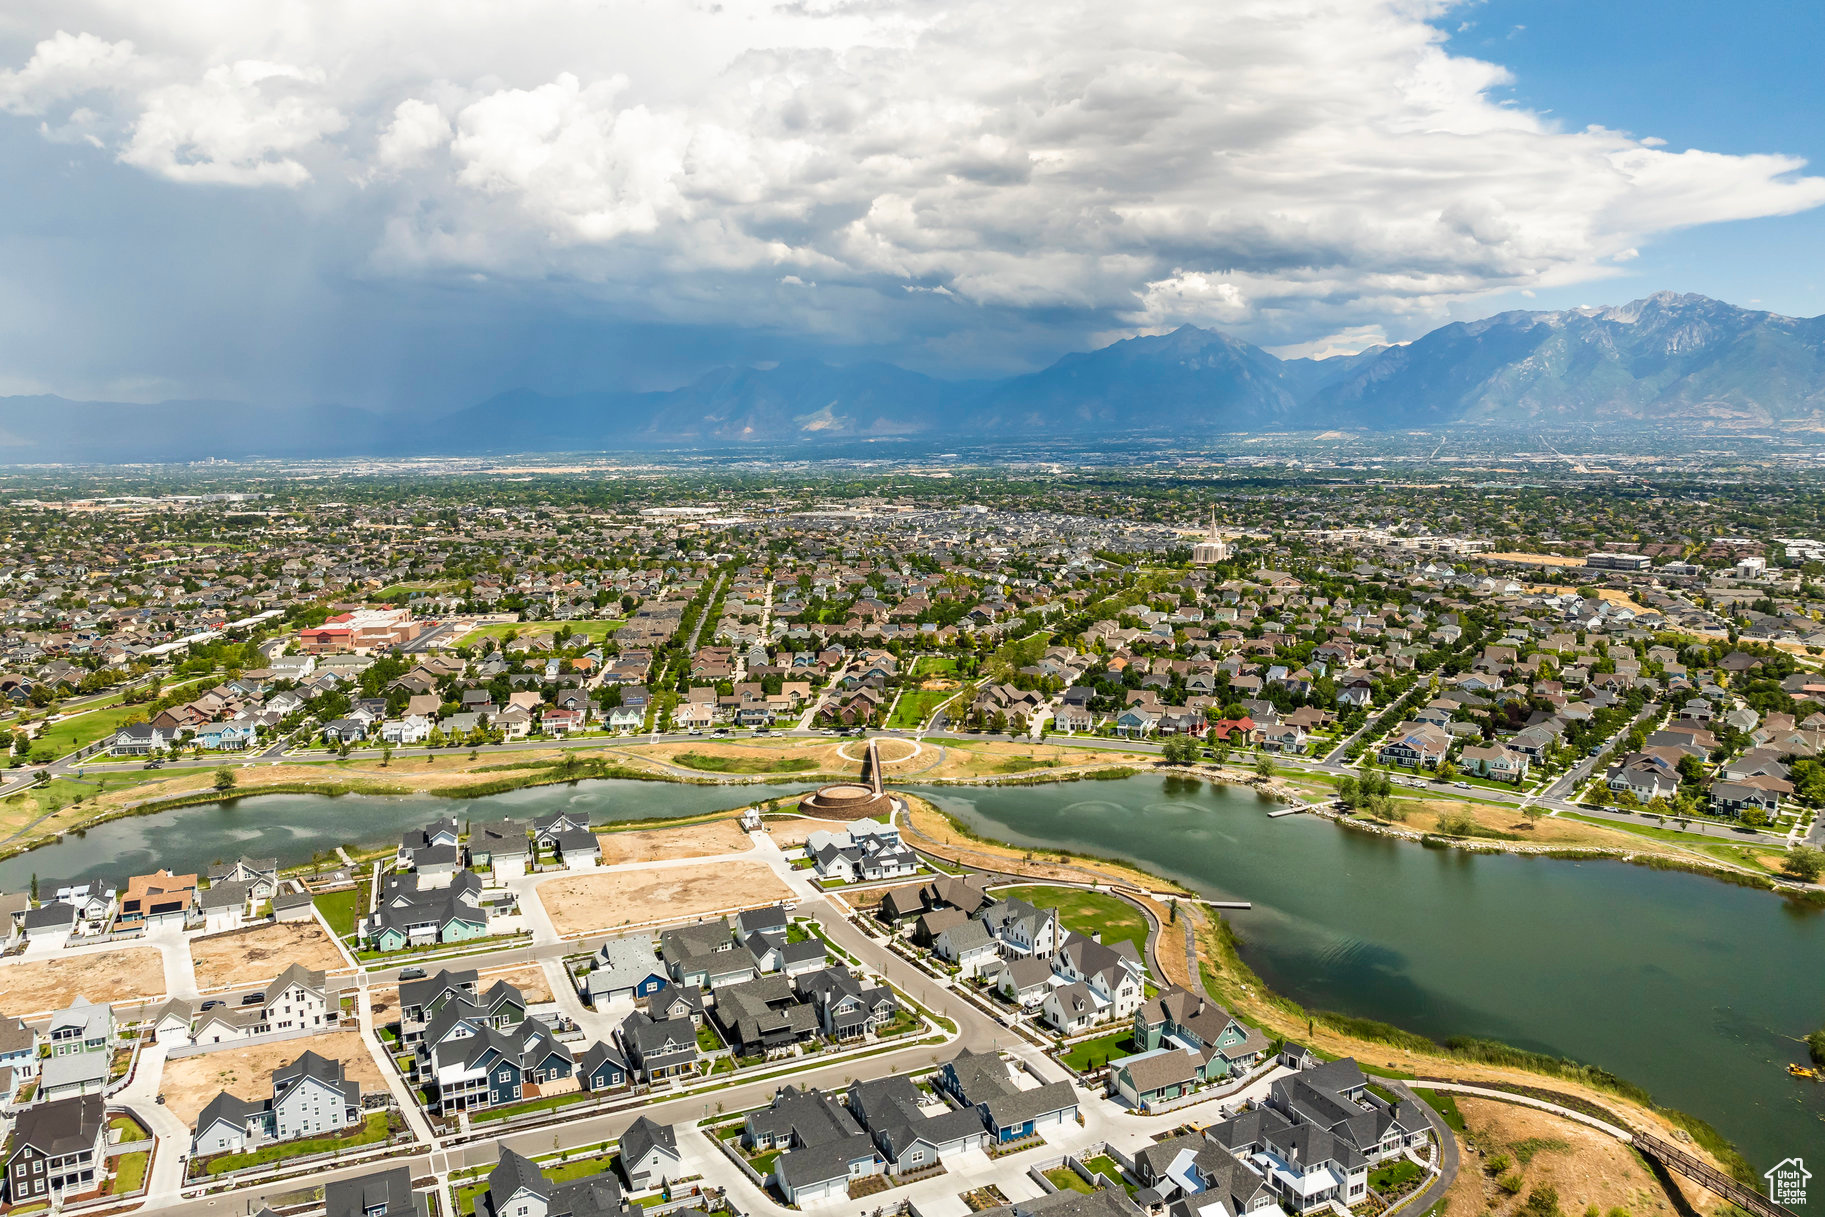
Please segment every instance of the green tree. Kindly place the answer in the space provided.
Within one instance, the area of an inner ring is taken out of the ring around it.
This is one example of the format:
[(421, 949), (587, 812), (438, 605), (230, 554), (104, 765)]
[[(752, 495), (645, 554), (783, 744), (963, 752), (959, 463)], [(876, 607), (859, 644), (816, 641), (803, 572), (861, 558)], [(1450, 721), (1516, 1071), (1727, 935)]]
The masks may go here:
[(1817, 882), (1825, 866), (1825, 850), (1801, 845), (1789, 850), (1782, 864), (1782, 873), (1790, 878), (1809, 883)]
[(237, 776), (233, 770), (223, 765), (215, 771), (213, 782), (214, 789), (219, 792), (226, 792), (235, 788), (238, 780)]
[(1264, 779), (1273, 777), (1275, 773), (1275, 764), (1270, 754), (1262, 753), (1256, 756), (1254, 763), (1254, 771), (1256, 775)]

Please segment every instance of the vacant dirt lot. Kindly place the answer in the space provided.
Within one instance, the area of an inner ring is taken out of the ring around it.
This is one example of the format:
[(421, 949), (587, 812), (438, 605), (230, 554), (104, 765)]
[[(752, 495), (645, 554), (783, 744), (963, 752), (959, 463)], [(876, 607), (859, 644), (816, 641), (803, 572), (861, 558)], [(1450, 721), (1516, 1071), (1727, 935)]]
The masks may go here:
[(605, 865), (611, 865), (673, 858), (704, 857), (740, 852), (752, 848), (752, 843), (736, 821), (726, 819), (672, 828), (602, 833), (598, 837)]
[(323, 928), (314, 921), (276, 924), (193, 941), (192, 952), (198, 988), (205, 991), (226, 987), (253, 987), (262, 985), (293, 964), (329, 973), (345, 967), (344, 960)]
[(766, 865), (749, 862), (725, 862), (695, 866), (668, 867), (644, 872), (601, 873), (562, 877), (539, 885), (537, 895), (558, 933), (567, 934), (656, 921), (680, 921), (718, 911), (761, 904), (786, 898), (791, 893)]
[(777, 846), (784, 851), (803, 845), (811, 834), (818, 831), (832, 831), (848, 828), (847, 822), (808, 818), (777, 818), (767, 821), (767, 828)]
[[(1506, 1103), (1457, 1096), (1457, 1104), (1469, 1131), (1459, 1178), (1447, 1194), (1446, 1217), (1479, 1217), (1486, 1212), (1504, 1215), (1518, 1211), (1533, 1188), (1547, 1185), (1557, 1190), (1562, 1213), (1581, 1213), (1592, 1203), (1605, 1213), (1621, 1207), (1636, 1217), (1672, 1217), (1675, 1209), (1632, 1150), (1597, 1130), (1550, 1114)], [(1511, 1197), (1496, 1184), (1498, 1179), (1510, 1173), (1518, 1173), (1523, 1181), (1520, 1193)], [(1714, 1198), (1696, 1189), (1687, 1195), (1701, 1211), (1711, 1211)], [(1508, 1160), (1502, 1171), (1489, 1171), (1500, 1155)]]
[(380, 1090), (385, 1084), (358, 1034), (350, 1030), (273, 1043), (250, 1045), (165, 1062), (159, 1086), (172, 1113), (189, 1125), (216, 1093), (226, 1090), (243, 1099), (254, 1100), (271, 1096), (270, 1073), (274, 1068), (288, 1064), (306, 1051), (313, 1051), (324, 1057), (344, 1061), (345, 1076), (359, 1082), (364, 1092)]
[(478, 989), (484, 991), (498, 981), (504, 981), (518, 988), (528, 1002), (548, 1002), (552, 1000), (551, 986), (543, 968), (536, 964), (529, 964), (514, 967), (478, 972)]
[(0, 965), (0, 1008), (13, 1016), (60, 1010), (80, 996), (99, 1001), (119, 1002), (163, 995), (166, 991), (161, 953), (157, 948), (139, 946), (74, 957)]

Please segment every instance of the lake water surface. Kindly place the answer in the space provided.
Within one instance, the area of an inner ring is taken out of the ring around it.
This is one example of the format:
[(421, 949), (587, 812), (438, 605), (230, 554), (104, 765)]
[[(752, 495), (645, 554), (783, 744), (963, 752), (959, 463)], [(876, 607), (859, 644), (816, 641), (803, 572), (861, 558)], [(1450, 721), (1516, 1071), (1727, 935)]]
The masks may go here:
[(932, 788), (918, 792), (988, 837), (1129, 858), (1210, 896), (1253, 901), (1253, 910), (1230, 914), (1248, 963), (1274, 988), (1308, 1006), (1383, 1020), (1439, 1039), (1469, 1034), (1590, 1062), (1649, 1089), (1658, 1102), (1700, 1115), (1764, 1168), (1792, 1154), (1825, 1151), (1825, 1085), (1791, 1079), (1783, 1067), (1806, 1056), (1798, 1038), (1825, 1022), (1825, 913), (1706, 877), (1605, 861), (1568, 861), (1421, 848), (1302, 815), (1268, 820), (1269, 805), (1247, 790), (1146, 774), (1118, 781), (992, 788)]
[(583, 808), (596, 823), (635, 819), (685, 817), (738, 807), (810, 788), (808, 784), (732, 786), (699, 785), (619, 779), (590, 779), (566, 784), (538, 786), (472, 800), (419, 795), (379, 797), (284, 794), (253, 796), (115, 820), (0, 862), (0, 891), (25, 891), (34, 873), (42, 879), (125, 878), (162, 866), (179, 873), (203, 872), (211, 863), (246, 856), (276, 858), (281, 868), (303, 864), (333, 848), (395, 844), (406, 830), (449, 815), (463, 822), (510, 817), (527, 820), (567, 808)]
[[(1231, 914), (1249, 964), (1272, 986), (1308, 1006), (1379, 1019), (1437, 1038), (1476, 1035), (1594, 1063), (1649, 1089), (1659, 1101), (1706, 1118), (1761, 1166), (1825, 1148), (1825, 1086), (1790, 1079), (1783, 1066), (1805, 1056), (1798, 1038), (1825, 1021), (1825, 913), (1704, 877), (1601, 861), (1578, 862), (1431, 850), (1342, 828), (1307, 815), (1267, 820), (1269, 807), (1248, 790), (1143, 774), (1122, 780), (992, 788), (929, 788), (916, 791), (986, 835), (1021, 844), (1124, 856), (1210, 896), (1253, 901), (1253, 910)], [(722, 787), (598, 779), (480, 798), (265, 795), (115, 821), (0, 863), (0, 890), (23, 890), (32, 878), (125, 877), (162, 865), (184, 872), (247, 853), (298, 865), (335, 846), (392, 844), (405, 829), (448, 814), (467, 821), (583, 808), (595, 822), (702, 814), (810, 788), (796, 786)]]

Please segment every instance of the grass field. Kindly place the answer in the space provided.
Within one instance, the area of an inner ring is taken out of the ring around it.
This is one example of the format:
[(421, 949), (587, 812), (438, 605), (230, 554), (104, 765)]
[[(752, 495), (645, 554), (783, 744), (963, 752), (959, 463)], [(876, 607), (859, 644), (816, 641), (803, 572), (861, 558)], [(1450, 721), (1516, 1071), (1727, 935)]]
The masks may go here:
[(958, 662), (954, 657), (927, 655), (919, 657), (911, 674), (912, 678), (921, 678), (937, 676), (955, 676), (958, 671)]
[(921, 725), (938, 705), (957, 695), (957, 690), (930, 690), (908, 689), (901, 694), (887, 723), (888, 728), (915, 728)]
[(131, 715), (145, 713), (145, 706), (117, 704), (84, 713), (50, 725), (33, 742), (34, 749), (48, 748), (60, 757), (115, 732)]
[(564, 622), (540, 621), (489, 624), (477, 627), (458, 639), (460, 644), (477, 645), (484, 639), (491, 637), (501, 641), (509, 632), (518, 637), (553, 633), (562, 626), (568, 626), (574, 635), (585, 635), (592, 641), (601, 641), (625, 624), (624, 619), (587, 619)]
[(376, 601), (404, 601), (415, 593), (433, 593), (457, 588), (459, 584), (455, 581), (408, 581), (387, 586), (374, 593), (372, 599)]
[[(116, 702), (46, 726), (33, 743), (34, 748), (49, 747), (60, 757), (115, 732), (130, 716), (146, 713), (147, 706)], [(199, 686), (215, 678), (211, 676), (164, 685), (166, 692), (182, 687)]]
[(1727, 862), (1748, 867), (1769, 874), (1779, 873), (1777, 865), (1770, 865), (1769, 858), (1779, 858), (1781, 850), (1774, 846), (1736, 845), (1725, 840), (1645, 825), (1599, 819), (1561, 812), (1555, 819), (1570, 820), (1674, 845)]
[(710, 772), (736, 774), (784, 773), (812, 771), (820, 768), (819, 761), (808, 757), (745, 757), (713, 755), (692, 751), (677, 753), (672, 759), (673, 763), (689, 768)]
[(1104, 943), (1110, 945), (1120, 941), (1130, 941), (1144, 961), (1148, 922), (1138, 909), (1118, 897), (1106, 893), (1037, 885), (1023, 885), (999, 890), (996, 894), (1006, 898), (1019, 898), (1039, 908), (1056, 908), (1066, 928), (1087, 936), (1100, 932)]

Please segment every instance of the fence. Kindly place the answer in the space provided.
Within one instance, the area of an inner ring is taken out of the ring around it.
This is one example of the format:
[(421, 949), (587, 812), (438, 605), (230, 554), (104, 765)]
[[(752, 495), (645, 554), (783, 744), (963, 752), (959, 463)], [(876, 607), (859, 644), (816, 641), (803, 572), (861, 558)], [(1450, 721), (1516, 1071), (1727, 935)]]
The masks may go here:
[(753, 1184), (764, 1189), (765, 1180), (740, 1153), (726, 1140), (718, 1136), (710, 1129), (702, 1129), (702, 1134), (713, 1142), (724, 1155), (739, 1168), (745, 1177)]

